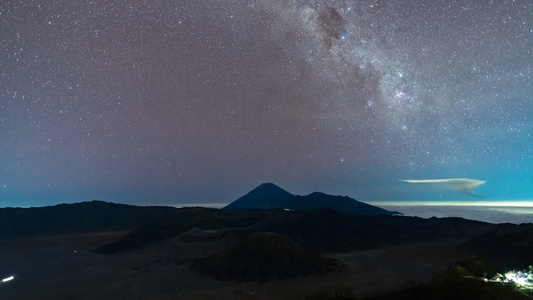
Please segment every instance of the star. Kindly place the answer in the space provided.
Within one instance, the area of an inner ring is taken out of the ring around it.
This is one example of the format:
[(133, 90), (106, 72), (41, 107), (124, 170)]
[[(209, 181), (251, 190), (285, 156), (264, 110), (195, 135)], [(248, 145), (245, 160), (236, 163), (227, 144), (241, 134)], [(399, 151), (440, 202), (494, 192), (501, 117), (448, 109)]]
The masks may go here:
[[(100, 5), (88, 0), (73, 1), (57, 0), (46, 6), (33, 1), (6, 3), (0, 14), (0, 104), (0, 174), (4, 183), (0, 200), (48, 204), (98, 199), (148, 204), (155, 198), (170, 203), (231, 201), (244, 190), (263, 182), (275, 182), (295, 191), (314, 191), (336, 185), (336, 193), (364, 199), (407, 200), (430, 197), (393, 184), (402, 178), (488, 178), (481, 189), (492, 189), (488, 200), (533, 198), (526, 183), (531, 181), (533, 100), (530, 1), (456, 3), (442, 0), (420, 1), (256, 1), (159, 1), (132, 3), (112, 0)], [(515, 179), (496, 187), (489, 184), (501, 176)]]

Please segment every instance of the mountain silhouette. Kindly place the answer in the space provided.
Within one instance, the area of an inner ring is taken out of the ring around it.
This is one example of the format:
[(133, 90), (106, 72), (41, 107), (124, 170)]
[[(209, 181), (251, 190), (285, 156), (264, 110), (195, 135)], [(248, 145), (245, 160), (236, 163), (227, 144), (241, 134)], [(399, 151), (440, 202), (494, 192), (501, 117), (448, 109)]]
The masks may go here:
[(224, 207), (224, 209), (263, 209), (286, 208), (287, 204), (290, 203), (295, 196), (276, 185), (272, 183), (263, 183), (245, 195)]
[(272, 183), (265, 183), (260, 185), (245, 195), (226, 206), (224, 209), (285, 209), (296, 210), (320, 208), (328, 208), (356, 215), (366, 215), (370, 216), (383, 215), (397, 215), (401, 213), (390, 211), (358, 201), (347, 196), (340, 196), (330, 195), (319, 192), (315, 192), (305, 196), (294, 195)]
[(120, 230), (130, 230), (173, 213), (178, 210), (171, 207), (145, 206), (145, 207), (113, 203), (95, 200), (94, 201), (71, 204), (61, 204), (53, 206), (24, 208), (0, 208), (0, 239), (4, 239), (78, 233)]
[[(123, 238), (93, 250), (98, 253), (110, 254), (137, 249), (176, 238), (183, 242), (210, 243), (214, 240), (226, 239), (230, 243), (252, 233), (270, 232), (283, 236), (311, 250), (323, 253), (373, 249), (407, 243), (450, 238), (455, 237), (470, 238), (493, 229), (497, 225), (458, 218), (437, 218), (425, 219), (414, 217), (403, 217), (387, 215), (371, 216), (356, 215), (328, 208), (305, 209), (288, 211), (281, 209), (219, 209), (198, 207), (196, 208), (182, 208), (167, 216), (148, 223), (133, 230)], [(191, 239), (191, 233), (200, 230), (207, 231), (215, 239)]]

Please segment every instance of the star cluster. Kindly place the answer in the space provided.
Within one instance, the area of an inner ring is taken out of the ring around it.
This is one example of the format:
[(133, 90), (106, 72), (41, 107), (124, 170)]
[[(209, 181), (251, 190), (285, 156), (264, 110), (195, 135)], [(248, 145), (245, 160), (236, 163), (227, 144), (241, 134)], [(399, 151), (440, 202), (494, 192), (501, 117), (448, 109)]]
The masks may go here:
[(487, 180), (487, 199), (532, 199), (533, 135), (532, 73), (533, 51), (533, 4), (528, 0), (502, 1), (350, 1), (251, 1), (247, 0), (213, 1), (182, 0), (70, 1), (6, 0), (0, 7), (0, 206), (37, 205), (98, 199), (131, 203), (170, 204), (230, 201), (261, 182), (272, 181), (300, 194), (318, 190), (349, 195), (362, 200), (433, 200), (440, 195), (413, 192), (398, 184), (398, 179), (413, 178), (469, 177)]

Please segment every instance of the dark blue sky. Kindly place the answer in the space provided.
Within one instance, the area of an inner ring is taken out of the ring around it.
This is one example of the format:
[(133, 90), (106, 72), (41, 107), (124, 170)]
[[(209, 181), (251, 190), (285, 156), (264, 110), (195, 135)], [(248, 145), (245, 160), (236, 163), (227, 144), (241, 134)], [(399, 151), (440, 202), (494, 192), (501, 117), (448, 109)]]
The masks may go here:
[(432, 186), (410, 185), (398, 180), (465, 177), (488, 181), (475, 191), (487, 200), (533, 200), (533, 76), (533, 3), (529, 0), (505, 1), (302, 1), (197, 1), (85, 1), (3, 1), (0, 6), (0, 206), (44, 205), (97, 199), (134, 204), (169, 204), (230, 202), (263, 182), (274, 182), (294, 193), (304, 194), (316, 191), (347, 195), (365, 201), (447, 200), (470, 201), (469, 195)]

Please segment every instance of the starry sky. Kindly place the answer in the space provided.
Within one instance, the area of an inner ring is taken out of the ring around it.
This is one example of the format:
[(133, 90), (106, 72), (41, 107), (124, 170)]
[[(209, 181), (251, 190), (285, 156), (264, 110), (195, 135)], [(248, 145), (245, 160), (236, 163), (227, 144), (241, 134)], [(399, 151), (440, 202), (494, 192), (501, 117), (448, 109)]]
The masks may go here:
[(488, 201), (533, 200), (533, 3), (529, 0), (401, 0), (397, 1), (313, 0), (100, 0), (4, 0), (0, 5), (0, 206), (37, 206), (97, 199), (130, 204), (181, 205), (191, 203), (229, 203), (263, 182), (273, 182), (297, 195), (318, 191), (349, 196), (364, 201), (478, 201), (465, 194), (429, 185), (413, 185), (399, 180), (465, 177), (488, 181), (474, 191)]

